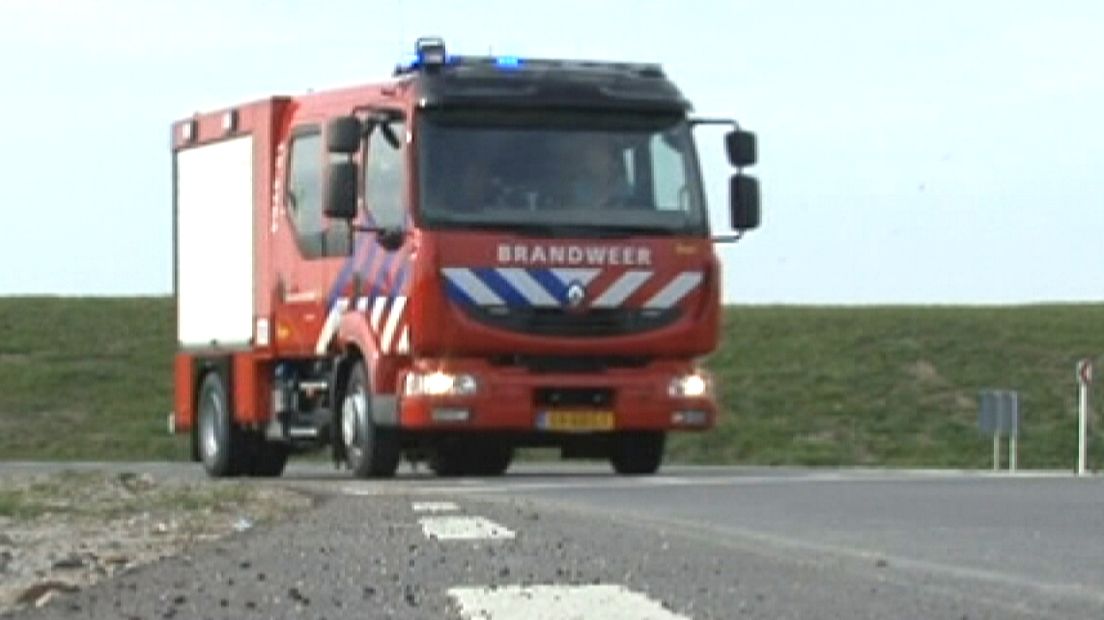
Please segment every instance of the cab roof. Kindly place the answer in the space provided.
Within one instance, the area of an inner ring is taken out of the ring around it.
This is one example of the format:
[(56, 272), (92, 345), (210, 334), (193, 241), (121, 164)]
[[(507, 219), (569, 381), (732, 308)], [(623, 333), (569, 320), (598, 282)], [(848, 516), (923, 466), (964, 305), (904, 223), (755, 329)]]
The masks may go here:
[(419, 107), (477, 106), (500, 107), (563, 107), (685, 113), (691, 109), (691, 104), (667, 77), (659, 65), (651, 64), (547, 59), (526, 59), (510, 56), (444, 56), (442, 62), (428, 62), (421, 55), (416, 61), (397, 68), (394, 75), (412, 80)]

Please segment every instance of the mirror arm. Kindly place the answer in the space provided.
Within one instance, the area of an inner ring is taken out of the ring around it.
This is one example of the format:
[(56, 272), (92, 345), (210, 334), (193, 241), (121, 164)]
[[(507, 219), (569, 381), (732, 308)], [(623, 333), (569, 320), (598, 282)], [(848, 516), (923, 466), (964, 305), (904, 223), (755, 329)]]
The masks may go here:
[(745, 231), (739, 231), (735, 234), (727, 235), (715, 235), (710, 238), (713, 243), (735, 243), (739, 241), (743, 238)]
[(688, 120), (691, 127), (694, 127), (700, 125), (724, 125), (733, 127), (733, 129), (738, 130), (741, 128), (735, 119), (715, 117), (695, 117)]

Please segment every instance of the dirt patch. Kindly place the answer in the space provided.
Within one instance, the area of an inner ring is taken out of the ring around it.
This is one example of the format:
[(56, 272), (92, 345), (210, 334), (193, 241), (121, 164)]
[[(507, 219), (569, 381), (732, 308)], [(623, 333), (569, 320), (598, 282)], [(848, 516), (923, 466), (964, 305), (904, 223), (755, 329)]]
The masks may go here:
[(177, 554), (195, 543), (217, 539), (310, 507), (311, 499), (287, 489), (247, 482), (192, 482), (159, 480), (148, 474), (84, 472), (0, 477), (0, 614), (18, 606), (43, 606), (60, 593), (75, 590), (150, 562)]
[(945, 379), (939, 372), (937, 368), (930, 362), (926, 360), (919, 360), (906, 366), (906, 371), (912, 378), (921, 383), (932, 385), (943, 385), (947, 383)]

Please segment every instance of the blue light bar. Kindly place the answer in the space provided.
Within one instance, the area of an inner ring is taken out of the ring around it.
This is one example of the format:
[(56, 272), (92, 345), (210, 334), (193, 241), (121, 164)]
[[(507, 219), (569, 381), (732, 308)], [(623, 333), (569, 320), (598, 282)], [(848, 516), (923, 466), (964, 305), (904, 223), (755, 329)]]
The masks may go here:
[(519, 68), (522, 64), (522, 60), (516, 56), (499, 56), (495, 58), (495, 65), (500, 68), (509, 69), (514, 69)]
[(415, 46), (419, 64), (425, 67), (439, 66), (447, 63), (447, 54), (445, 44), (442, 38), (435, 37), (422, 37), (417, 40)]

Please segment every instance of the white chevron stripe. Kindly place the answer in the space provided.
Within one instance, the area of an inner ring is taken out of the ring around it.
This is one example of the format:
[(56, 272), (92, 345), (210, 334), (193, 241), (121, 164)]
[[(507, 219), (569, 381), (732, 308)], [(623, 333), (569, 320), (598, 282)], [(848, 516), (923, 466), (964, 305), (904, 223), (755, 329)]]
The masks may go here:
[(471, 269), (465, 268), (445, 268), (441, 270), (449, 280), (472, 299), (478, 305), (484, 306), (491, 305), (504, 305), (504, 301), (477, 277)]
[(652, 271), (631, 270), (626, 272), (599, 296), (590, 306), (598, 308), (609, 308), (619, 306), (652, 276)]
[(356, 308), (359, 312), (363, 312), (367, 310), (369, 302), (369, 297), (360, 297), (357, 302)]
[(340, 298), (335, 301), (328, 314), (317, 341), (315, 351), (318, 356), (324, 354), (336, 329), (342, 313), (347, 309), (350, 302), (349, 298)]
[(410, 350), (410, 345), (409, 336), (410, 332), (409, 325), (405, 325), (402, 331), (396, 352), (400, 354), (407, 354)]
[(519, 293), (531, 304), (538, 307), (557, 307), (561, 304), (545, 290), (543, 286), (530, 276), (525, 269), (517, 268), (500, 268), (495, 270)]
[(388, 298), (381, 296), (379, 296), (374, 299), (370, 319), (370, 324), (373, 332), (379, 334), (382, 315), (387, 303)]
[(554, 276), (562, 283), (567, 286), (574, 282), (578, 282), (585, 286), (589, 284), (600, 272), (600, 269), (573, 268), (557, 268), (551, 270)]
[(703, 278), (703, 273), (696, 271), (689, 271), (681, 273), (644, 304), (644, 308), (655, 309), (663, 309), (670, 308), (700, 284)]
[(381, 348), (384, 353), (389, 353), (396, 329), (402, 316), (407, 300), (407, 296), (396, 296), (390, 307), (389, 315), (381, 338)]

